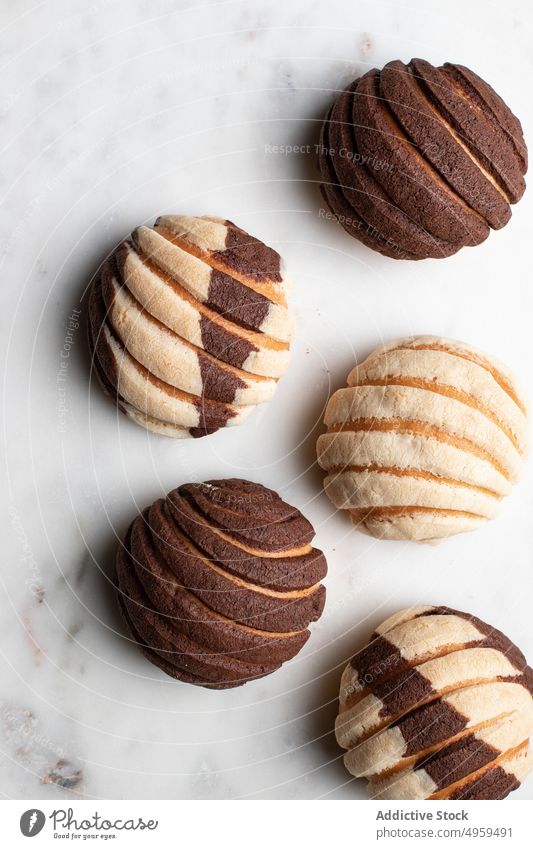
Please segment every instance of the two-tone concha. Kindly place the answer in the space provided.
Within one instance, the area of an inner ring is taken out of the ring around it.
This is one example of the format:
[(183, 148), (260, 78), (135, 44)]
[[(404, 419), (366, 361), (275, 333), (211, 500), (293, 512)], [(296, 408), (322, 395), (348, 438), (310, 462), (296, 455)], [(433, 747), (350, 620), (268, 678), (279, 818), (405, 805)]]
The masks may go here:
[(394, 539), (433, 540), (477, 528), (494, 515), (502, 498), (509, 493), (521, 470), (527, 435), (526, 404), (514, 378), (503, 365), (465, 344), (438, 337), (420, 336), (398, 340), (377, 349), (350, 373), (347, 387), (334, 392), (324, 413), (327, 432), (319, 437), (317, 448), (319, 465), (327, 471), (324, 483), (328, 496), (337, 508), (348, 510), (357, 528), (377, 538)]
[(533, 754), (528, 740), (533, 733), (533, 672), (520, 651), (505, 635), (475, 617), (444, 607), (420, 606), (400, 611), (377, 627), (368, 645), (356, 654), (343, 672), (340, 689), (340, 710), (336, 723), (337, 741), (347, 751), (343, 760), (352, 776), (367, 778), (372, 799), (502, 799), (519, 786), (533, 767)]
[(311, 545), (315, 530), (301, 512), (283, 501), (277, 493), (258, 484), (234, 479), (179, 486), (135, 518), (116, 557), (116, 580), (119, 602), (129, 633), (144, 655), (173, 678), (209, 688), (230, 688), (271, 673), (299, 652), (310, 636), (308, 625), (320, 617), (325, 603), (325, 589), (321, 582), (328, 569), (323, 553)]
[(96, 373), (125, 415), (149, 430), (172, 437), (203, 436), (225, 426), (240, 424), (257, 405), (269, 399), (288, 366), (292, 322), (286, 299), (288, 286), (279, 254), (230, 222), (210, 217), (167, 216), (160, 217), (153, 227), (139, 226), (126, 241), (122, 242), (104, 264), (92, 284), (89, 302), (89, 337)]
[(448, 63), (438, 68), (419, 58), (406, 65), (400, 61), (389, 62), (382, 70), (372, 69), (351, 83), (335, 100), (323, 125), (319, 157), (323, 195), (334, 216), (350, 235), (390, 258), (416, 260), (432, 257), (448, 257), (464, 246), (481, 244), (492, 229), (502, 228), (511, 217), (510, 205), (519, 201), (525, 189), (524, 175), (527, 169), (527, 151), (520, 122), (490, 85), (467, 67)]

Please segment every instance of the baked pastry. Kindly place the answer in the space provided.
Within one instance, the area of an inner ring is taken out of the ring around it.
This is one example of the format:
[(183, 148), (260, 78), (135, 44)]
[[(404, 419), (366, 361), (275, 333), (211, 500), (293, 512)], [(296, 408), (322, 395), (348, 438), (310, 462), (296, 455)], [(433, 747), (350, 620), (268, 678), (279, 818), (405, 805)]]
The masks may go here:
[(511, 215), (510, 205), (519, 201), (525, 189), (524, 175), (527, 169), (527, 151), (519, 121), (491, 87), (467, 67), (448, 63), (438, 68), (421, 59), (412, 59), (408, 66), (399, 61), (389, 62), (381, 71), (373, 69), (351, 83), (332, 105), (323, 126), (318, 158), (325, 202), (346, 231), (364, 244), (391, 258), (412, 260), (450, 256), (464, 246), (481, 244), (492, 229), (504, 227)]
[(367, 646), (354, 657), (343, 672), (340, 689), (340, 711), (335, 725), (338, 743), (347, 751), (343, 761), (352, 775), (369, 779), (369, 796), (380, 799), (502, 799), (521, 784), (533, 767), (533, 756), (528, 738), (533, 732), (533, 672), (520, 651), (505, 635), (473, 616), (444, 607), (421, 606), (404, 609), (379, 625)]
[(152, 227), (140, 226), (112, 253), (95, 278), (89, 295), (89, 337), (94, 367), (102, 383), (128, 417), (149, 430), (172, 437), (203, 436), (226, 426), (241, 423), (256, 405), (270, 398), (288, 365), (292, 321), (286, 304), (287, 281), (283, 274), (279, 254), (228, 221), (210, 217), (168, 216), (161, 216)]
[(134, 520), (117, 554), (116, 577), (119, 603), (130, 634), (145, 656), (169, 675), (180, 680), (210, 688), (230, 688), (271, 673), (299, 652), (309, 637), (308, 625), (320, 617), (325, 601), (325, 587), (320, 583), (327, 570), (324, 554), (310, 545), (315, 531), (300, 511), (284, 502), (277, 493), (258, 484), (234, 479), (181, 485), (148, 508)]
[(526, 404), (515, 380), (503, 365), (465, 344), (438, 337), (420, 336), (397, 340), (377, 349), (348, 375), (348, 387), (336, 391), (328, 402), (325, 415), (326, 433), (318, 437), (318, 464), (328, 472), (323, 485), (336, 508), (348, 510), (359, 529), (373, 536), (388, 539), (434, 540), (478, 527), (495, 514), (500, 500), (508, 494), (521, 469), (527, 434)]

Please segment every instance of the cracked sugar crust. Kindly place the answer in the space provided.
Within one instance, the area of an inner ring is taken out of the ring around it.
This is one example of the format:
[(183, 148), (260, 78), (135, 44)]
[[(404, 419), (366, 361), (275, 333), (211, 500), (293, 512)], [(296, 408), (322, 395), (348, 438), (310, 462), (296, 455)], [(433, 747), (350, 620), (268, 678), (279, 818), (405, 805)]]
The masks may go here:
[(397, 340), (381, 347), (350, 372), (348, 386), (333, 393), (325, 411), (326, 432), (319, 437), (317, 445), (318, 461), (327, 474), (323, 482), (328, 496), (337, 508), (347, 510), (359, 529), (379, 538), (431, 541), (478, 527), (496, 514), (501, 499), (508, 495), (521, 472), (527, 445), (527, 409), (522, 390), (505, 366), (467, 345), (439, 337), (418, 337)]

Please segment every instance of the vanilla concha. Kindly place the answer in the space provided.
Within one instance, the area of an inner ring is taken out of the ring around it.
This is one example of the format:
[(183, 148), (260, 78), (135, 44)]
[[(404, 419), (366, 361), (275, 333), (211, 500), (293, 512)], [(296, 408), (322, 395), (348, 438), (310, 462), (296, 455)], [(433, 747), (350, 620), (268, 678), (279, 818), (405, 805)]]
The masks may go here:
[(508, 494), (521, 473), (527, 438), (527, 411), (523, 393), (506, 367), (464, 343), (433, 336), (419, 336), (398, 340), (378, 348), (349, 374), (347, 387), (334, 392), (324, 413), (327, 430), (317, 441), (318, 462), (326, 472), (324, 487), (335, 507), (349, 511), (355, 525), (362, 531), (378, 538), (431, 541), (477, 528), (496, 514), (501, 499)]

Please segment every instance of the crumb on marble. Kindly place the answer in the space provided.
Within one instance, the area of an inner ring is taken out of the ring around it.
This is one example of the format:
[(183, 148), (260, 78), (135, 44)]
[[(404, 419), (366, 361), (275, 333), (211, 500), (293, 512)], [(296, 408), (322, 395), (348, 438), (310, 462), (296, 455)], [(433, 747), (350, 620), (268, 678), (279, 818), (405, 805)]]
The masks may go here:
[(82, 768), (76, 768), (74, 764), (67, 759), (60, 758), (54, 766), (48, 770), (46, 774), (41, 779), (41, 784), (53, 784), (64, 789), (72, 789), (78, 786), (83, 780)]
[(361, 44), (361, 54), (365, 59), (373, 48), (373, 44), (371, 36), (367, 33), (364, 33), (362, 37)]

